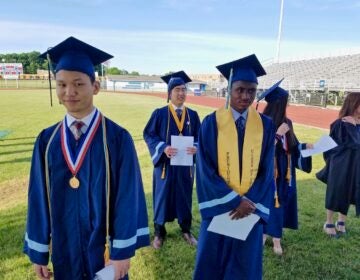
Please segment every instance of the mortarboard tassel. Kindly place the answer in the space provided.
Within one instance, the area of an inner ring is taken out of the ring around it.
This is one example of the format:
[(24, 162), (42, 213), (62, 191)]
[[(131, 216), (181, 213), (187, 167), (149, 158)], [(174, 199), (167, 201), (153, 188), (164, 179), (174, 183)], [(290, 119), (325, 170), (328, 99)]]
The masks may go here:
[(277, 191), (275, 189), (275, 208), (279, 208), (280, 207), (280, 203), (279, 203)]
[(275, 196), (274, 194), (275, 202), (275, 208), (279, 208), (280, 207), (280, 203), (279, 202), (277, 188), (276, 184), (276, 180), (278, 176), (278, 172), (276, 158), (274, 158), (274, 170), (275, 186)]
[(161, 179), (165, 179), (165, 163), (163, 166), (162, 172)]
[(290, 182), (291, 176), (291, 171), (290, 167), (291, 161), (291, 157), (290, 153), (287, 155), (288, 159), (288, 163), (286, 177), (287, 181)]
[(109, 245), (108, 240), (105, 245), (104, 259), (104, 263), (107, 264), (109, 262), (110, 258), (110, 256)]
[(52, 101), (52, 91), (51, 76), (52, 69), (50, 68), (52, 68), (51, 61), (49, 53), (47, 53), (48, 67), (48, 77), (50, 92), (50, 102), (51, 108), (53, 104)]
[(228, 109), (229, 107), (229, 103), (231, 91), (232, 85), (231, 87), (232, 82), (233, 72), (233, 68), (231, 68), (228, 82), (228, 86), (226, 98), (225, 108)]

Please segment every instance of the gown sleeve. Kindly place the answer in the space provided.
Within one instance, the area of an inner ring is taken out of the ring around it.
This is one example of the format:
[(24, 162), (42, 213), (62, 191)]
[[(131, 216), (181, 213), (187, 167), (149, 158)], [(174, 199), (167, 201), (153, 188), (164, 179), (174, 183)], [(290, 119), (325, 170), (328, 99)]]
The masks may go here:
[(24, 247), (24, 253), (28, 255), (32, 263), (35, 263), (41, 265), (47, 265), (49, 258), (50, 228), (50, 223), (48, 203), (47, 193), (45, 181), (45, 167), (44, 160), (46, 145), (43, 140), (42, 132), (38, 137), (35, 143), (32, 158), (28, 194), (28, 207), (26, 229)]
[(117, 145), (110, 147), (110, 155), (118, 154), (117, 159), (111, 161), (111, 169), (114, 186), (111, 186), (111, 209), (110, 226), (111, 246), (110, 259), (115, 260), (127, 259), (135, 255), (135, 250), (150, 244), (149, 237), (149, 231), (145, 198), (140, 169), (136, 152), (133, 141), (129, 133), (124, 129), (122, 135), (117, 137), (121, 139)]
[(158, 109), (153, 112), (143, 132), (143, 136), (146, 143), (150, 152), (150, 155), (154, 166), (158, 166), (160, 164), (165, 160), (166, 160), (165, 156), (163, 152), (167, 145), (165, 141), (159, 135), (159, 130), (160, 122), (159, 124), (160, 113), (159, 109)]

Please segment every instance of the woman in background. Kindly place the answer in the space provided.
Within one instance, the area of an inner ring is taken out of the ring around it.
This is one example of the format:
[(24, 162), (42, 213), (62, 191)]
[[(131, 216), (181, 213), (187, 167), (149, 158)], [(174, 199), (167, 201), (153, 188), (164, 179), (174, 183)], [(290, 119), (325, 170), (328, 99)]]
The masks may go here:
[(296, 180), (296, 174), (295, 167), (309, 173), (312, 168), (312, 157), (302, 158), (300, 151), (304, 149), (314, 148), (312, 144), (300, 144), (295, 135), (291, 120), (286, 117), (286, 110), (288, 103), (288, 92), (279, 86), (281, 81), (274, 85), (261, 96), (258, 101), (265, 97), (265, 101), (268, 103), (265, 108), (263, 113), (272, 119), (277, 129), (276, 136), (274, 165), (275, 191), (274, 207), (270, 211), (270, 219), (268, 224), (264, 228), (264, 235), (263, 239), (264, 245), (268, 235), (272, 237), (273, 243), (273, 252), (278, 255), (283, 255), (283, 250), (281, 246), (281, 239), (284, 228), (298, 229), (297, 201)]
[[(318, 179), (327, 184), (325, 203), (326, 213), (326, 221), (323, 228), (326, 234), (332, 237), (338, 237), (337, 231), (340, 234), (346, 234), (345, 223), (350, 204), (354, 204), (357, 217), (360, 213), (360, 93), (353, 92), (346, 97), (343, 105), (339, 113), (339, 118), (330, 125), (330, 135), (339, 146), (323, 154), (326, 162), (326, 167), (316, 174)], [(334, 212), (338, 212), (338, 218), (335, 225), (333, 220)]]

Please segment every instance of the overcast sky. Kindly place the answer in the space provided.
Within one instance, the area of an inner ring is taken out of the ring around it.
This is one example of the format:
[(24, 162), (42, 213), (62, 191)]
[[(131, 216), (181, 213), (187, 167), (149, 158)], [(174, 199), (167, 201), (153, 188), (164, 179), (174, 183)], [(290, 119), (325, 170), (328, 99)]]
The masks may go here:
[[(275, 57), (280, 11), (281, 0), (60, 0), (44, 1), (12, 0), (2, 2), (0, 16), (0, 53), (25, 52), (36, 50), (42, 52), (70, 36), (74, 36), (115, 56), (110, 65), (130, 71), (138, 71), (143, 74), (160, 74), (170, 71), (184, 70), (190, 73), (217, 73), (215, 66), (250, 54), (255, 53), (262, 62), (267, 63)], [(360, 0), (284, 0), (283, 28), (280, 58), (284, 60), (296, 57), (313, 56), (360, 51)]]

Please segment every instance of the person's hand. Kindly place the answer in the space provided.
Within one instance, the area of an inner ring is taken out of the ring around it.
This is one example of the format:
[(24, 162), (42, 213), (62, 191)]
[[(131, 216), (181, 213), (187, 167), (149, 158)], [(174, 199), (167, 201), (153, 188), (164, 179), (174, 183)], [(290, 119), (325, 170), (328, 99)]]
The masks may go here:
[(350, 123), (354, 125), (358, 124), (356, 123), (356, 119), (352, 116), (346, 116), (342, 118), (342, 121), (345, 122)]
[(38, 278), (43, 280), (50, 279), (52, 275), (52, 272), (49, 271), (48, 267), (43, 265), (33, 264), (34, 269), (36, 274)]
[(230, 215), (232, 220), (234, 219), (238, 220), (237, 219), (243, 218), (249, 215), (254, 212), (256, 208), (253, 202), (250, 201), (246, 199), (242, 199), (238, 207), (231, 211), (229, 215)]
[(108, 264), (110, 265), (111, 263), (114, 267), (115, 275), (114, 280), (118, 280), (124, 278), (128, 272), (130, 267), (130, 259), (126, 259), (124, 260), (110, 260)]
[(290, 129), (287, 123), (282, 123), (277, 130), (276, 134), (277, 134), (281, 136), (285, 135), (289, 130)]
[(306, 149), (314, 149), (314, 145), (311, 143), (306, 143)]
[(187, 147), (186, 150), (187, 154), (193, 155), (197, 152), (197, 148), (194, 146), (192, 147)]
[(164, 150), (164, 152), (168, 158), (170, 158), (174, 157), (177, 153), (178, 150), (175, 148), (170, 147), (172, 146), (167, 146)]

